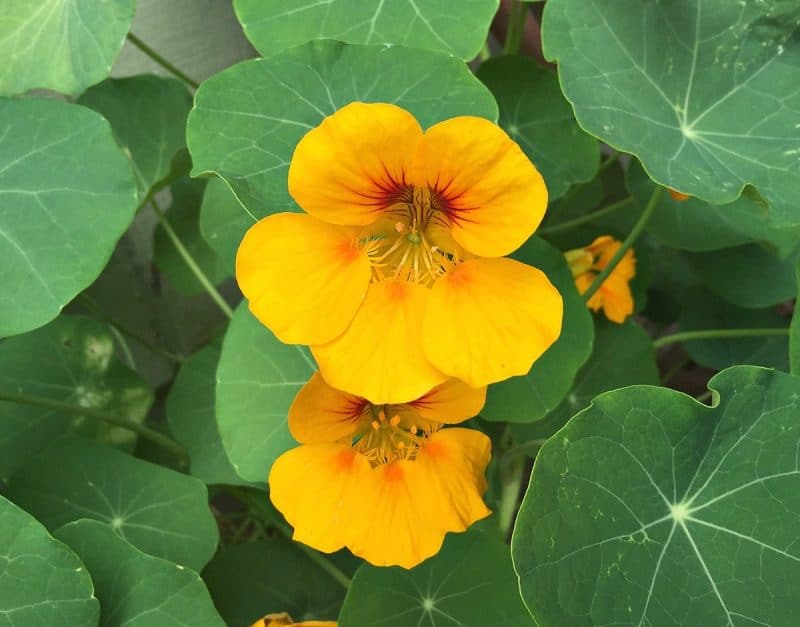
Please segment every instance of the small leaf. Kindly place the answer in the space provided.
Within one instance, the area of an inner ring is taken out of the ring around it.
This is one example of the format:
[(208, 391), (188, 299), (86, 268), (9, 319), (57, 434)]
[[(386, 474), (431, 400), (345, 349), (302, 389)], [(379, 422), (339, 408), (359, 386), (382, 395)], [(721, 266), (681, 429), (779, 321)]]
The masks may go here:
[(200, 209), (199, 225), (201, 234), (205, 240), (218, 256), (229, 274), (233, 275), (235, 271), (235, 258), (238, 247), (248, 228), (256, 222), (256, 218), (249, 214), (226, 183), (217, 176), (210, 178), (206, 186)]
[(94, 594), (93, 583), (79, 558), (66, 546), (49, 535), (43, 526), (31, 516), (0, 495), (0, 624), (15, 627), (95, 627), (98, 623), (101, 608)]
[(56, 531), (55, 536), (70, 546), (83, 560), (91, 574), (101, 606), (101, 626), (106, 627), (120, 627), (132, 625), (139, 627), (226, 627), (215, 609), (205, 586), (196, 572), (182, 566), (143, 553), (120, 537), (109, 527), (94, 520), (83, 519), (63, 526)]
[(73, 521), (88, 517), (99, 521), (143, 551), (198, 570), (207, 563), (217, 548), (218, 533), (216, 523), (208, 507), (206, 487), (199, 480), (127, 455), (113, 449), (78, 440), (64, 439), (16, 473), (9, 482), (8, 495), (52, 530)]

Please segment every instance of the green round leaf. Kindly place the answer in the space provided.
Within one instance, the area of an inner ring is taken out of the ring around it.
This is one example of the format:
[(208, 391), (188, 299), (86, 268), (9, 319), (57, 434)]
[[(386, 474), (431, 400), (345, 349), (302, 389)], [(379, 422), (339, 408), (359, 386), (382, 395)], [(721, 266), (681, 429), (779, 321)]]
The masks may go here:
[(444, 119), (460, 115), (475, 115), (496, 120), (497, 108), (491, 95), (461, 61), (443, 54), (400, 47), (350, 46), (335, 41), (317, 41), (285, 52), (273, 58), (243, 62), (224, 71), (205, 82), (198, 91), (188, 124), (187, 141), (194, 163), (193, 176), (216, 173), (225, 179), (255, 220), (270, 213), (297, 209), (287, 189), (287, 170), (296, 144), (305, 133), (339, 108), (352, 101), (391, 102), (408, 109), (426, 127)]
[(220, 258), (224, 268), (233, 276), (235, 270), (235, 258), (238, 247), (248, 228), (254, 224), (257, 219), (247, 212), (225, 181), (216, 176), (209, 179), (205, 189), (200, 210), (199, 226), (201, 234), (208, 244)]
[(234, 8), (247, 36), (263, 56), (268, 57), (279, 51), (316, 39), (334, 39), (353, 44), (397, 44), (445, 52), (467, 60), (475, 57), (486, 39), (488, 29), (499, 4), (498, 0), (462, 0), (458, 5), (456, 18), (451, 4), (446, 0), (374, 0), (370, 2), (354, 2), (347, 0), (325, 0), (314, 2), (299, 3), (294, 0), (275, 0), (268, 2), (257, 0), (235, 0)]
[(100, 609), (90, 577), (80, 560), (70, 549), (50, 536), (42, 525), (31, 516), (0, 495), (0, 624), (15, 627), (97, 627)]
[(730, 625), (759, 624), (775, 626), (794, 626), (800, 605), (796, 582), (800, 574), (800, 476), (797, 453), (800, 446), (800, 425), (797, 420), (800, 379), (771, 370), (742, 366), (723, 371), (709, 382), (716, 404), (710, 408), (681, 393), (657, 387), (637, 386), (603, 394), (542, 447), (514, 530), (512, 552), (523, 598), (540, 625)]
[[(34, 332), (0, 341), (0, 393), (35, 397), (103, 411), (136, 422), (143, 422), (153, 401), (153, 393), (140, 376), (125, 366), (115, 357), (114, 336), (108, 326), (97, 321), (79, 316), (62, 315), (50, 324)], [(0, 401), (0, 477), (7, 477), (55, 439), (66, 433), (79, 434), (132, 450), (137, 436), (131, 431), (73, 412)]]
[(254, 318), (244, 302), (237, 309), (225, 336), (217, 372), (216, 405), (218, 426), (227, 455), (240, 477), (248, 481), (262, 483), (266, 481), (272, 464), (279, 455), (296, 445), (288, 429), (287, 421), (289, 408), (296, 394), (317, 369), (307, 347), (283, 344), (265, 327)]
[(203, 571), (203, 577), (216, 606), (229, 627), (249, 627), (258, 619), (269, 613), (287, 612), (296, 620), (335, 620), (344, 596), (344, 589), (291, 542), (278, 535), (267, 539), (222, 548)]
[(8, 495), (52, 530), (83, 517), (98, 520), (141, 550), (191, 568), (199, 569), (208, 562), (216, 549), (218, 537), (217, 525), (208, 507), (206, 486), (199, 480), (124, 454), (114, 449), (79, 440), (63, 439), (19, 471), (9, 480)]
[(140, 198), (144, 198), (150, 188), (169, 174), (172, 160), (176, 153), (185, 146), (185, 124), (191, 105), (191, 97), (185, 86), (177, 80), (148, 75), (122, 79), (109, 79), (90, 89), (78, 99), (78, 103), (99, 112), (110, 122), (116, 138), (132, 162), (138, 185)]
[(56, 317), (63, 306), (96, 278), (108, 260), (117, 241), (130, 224), (136, 208), (136, 190), (131, 168), (114, 141), (107, 122), (97, 114), (84, 108), (54, 100), (0, 100), (0, 212), (0, 337), (26, 332), (41, 326)]
[(379, 624), (386, 627), (457, 625), (465, 627), (482, 627), (488, 625), (511, 627), (531, 626), (531, 619), (520, 600), (507, 547), (500, 540), (485, 532), (474, 530), (467, 533), (448, 535), (441, 552), (409, 571), (399, 567), (380, 568), (365, 564), (358, 569), (345, 599), (339, 619), (339, 627), (359, 627)]
[(543, 43), (546, 57), (557, 62), (562, 87), (582, 127), (613, 146), (638, 156), (656, 182), (719, 205), (736, 199), (746, 184), (752, 184), (765, 196), (776, 221), (786, 224), (800, 224), (800, 212), (796, 200), (800, 177), (800, 127), (797, 123), (800, 105), (794, 85), (800, 83), (800, 40), (792, 36), (796, 20), (768, 17), (763, 2), (727, 2), (720, 0), (644, 0), (634, 3), (624, 0), (554, 0), (547, 2), (543, 22)]
[(82, 559), (92, 576), (101, 605), (101, 624), (105, 627), (137, 626), (141, 627), (226, 627), (215, 609), (207, 590), (197, 573), (185, 567), (143, 553), (120, 537), (109, 527), (94, 520), (83, 519), (66, 525), (56, 531), (55, 536), (70, 546)]
[(562, 253), (543, 240), (532, 237), (512, 256), (543, 271), (562, 295), (564, 303), (564, 318), (560, 337), (537, 361), (527, 375), (512, 378), (489, 387), (486, 405), (481, 413), (481, 417), (494, 421), (529, 422), (541, 419), (561, 401), (568, 392), (577, 372), (591, 354), (594, 331), (591, 315), (575, 287), (574, 280)]
[(599, 144), (594, 138), (584, 133), (575, 120), (572, 109), (562, 94), (555, 74), (539, 67), (533, 59), (519, 56), (506, 56), (491, 59), (481, 64), (477, 75), (489, 88), (497, 100), (499, 111), (499, 123), (520, 146), (541, 172), (545, 180), (551, 201), (560, 197), (574, 184), (589, 181), (597, 173), (599, 162)]
[[(796, 305), (790, 324), (789, 349), (790, 367), (790, 372), (795, 375), (800, 374), (800, 309)], [(797, 261), (796, 268), (796, 276), (799, 287), (800, 285), (800, 260)]]
[(135, 0), (45, 0), (38, 2), (27, 0), (8, 0), (3, 3), (3, 17), (0, 21), (0, 58), (5, 59), (0, 68), (0, 94), (19, 94), (34, 88), (47, 88), (67, 94), (76, 94), (107, 76), (113, 61), (123, 44), (134, 14)]

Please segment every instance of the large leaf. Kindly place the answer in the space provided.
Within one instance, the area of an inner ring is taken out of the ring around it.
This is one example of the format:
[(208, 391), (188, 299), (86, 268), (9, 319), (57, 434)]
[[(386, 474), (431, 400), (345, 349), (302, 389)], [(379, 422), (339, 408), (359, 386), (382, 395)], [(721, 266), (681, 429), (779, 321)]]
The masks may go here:
[(70, 549), (50, 536), (39, 522), (0, 495), (0, 625), (8, 627), (96, 627), (100, 611), (92, 582), (81, 561)]
[(196, 572), (182, 566), (143, 553), (120, 537), (109, 527), (94, 520), (83, 519), (66, 525), (57, 530), (55, 535), (73, 549), (85, 563), (93, 579), (101, 607), (101, 627), (224, 627), (224, 623), (218, 614), (202, 581)]
[(458, 59), (443, 54), (400, 47), (351, 46), (331, 41), (317, 41), (285, 52), (268, 60), (254, 60), (238, 64), (209, 79), (197, 92), (187, 131), (187, 141), (194, 163), (193, 175), (215, 173), (225, 178), (255, 219), (274, 212), (296, 209), (287, 189), (287, 169), (296, 144), (303, 135), (340, 107), (352, 101), (395, 103), (411, 111), (424, 127), (450, 117), (469, 114), (495, 119), (497, 115), (496, 105), (490, 93)]
[(448, 535), (440, 553), (409, 571), (399, 567), (381, 568), (365, 564), (357, 571), (338, 620), (341, 627), (359, 627), (378, 624), (389, 627), (456, 625), (466, 627), (484, 627), (488, 625), (508, 627), (531, 626), (531, 618), (520, 601), (507, 547), (499, 539), (488, 533), (474, 530), (467, 533)]
[(561, 252), (539, 238), (532, 238), (513, 256), (544, 271), (561, 294), (564, 302), (564, 318), (560, 337), (533, 366), (527, 375), (512, 378), (489, 387), (486, 405), (481, 413), (482, 417), (495, 421), (528, 422), (540, 419), (559, 404), (568, 392), (577, 372), (591, 354), (594, 333), (592, 317), (575, 287), (574, 280)]
[(265, 614), (287, 612), (296, 620), (322, 619), (335, 620), (344, 596), (344, 589), (302, 552), (295, 544), (279, 535), (267, 539), (222, 548), (204, 570), (203, 577), (216, 606), (229, 627), (248, 627)]
[(491, 59), (481, 64), (477, 76), (490, 88), (498, 103), (500, 124), (521, 147), (541, 172), (546, 182), (550, 200), (559, 199), (573, 184), (588, 181), (596, 174), (599, 163), (599, 144), (595, 139), (583, 132), (576, 122), (571, 108), (561, 92), (556, 75), (552, 72), (539, 68), (534, 59), (518, 56), (507, 56)]
[(656, 182), (717, 204), (733, 201), (747, 183), (755, 185), (768, 201), (775, 218), (785, 224), (800, 224), (796, 193), (800, 180), (800, 163), (798, 156), (800, 101), (796, 87), (800, 81), (800, 38), (792, 35), (797, 22), (785, 16), (768, 17), (766, 4), (760, 1), (696, 0), (642, 0), (633, 4), (627, 0), (550, 0), (546, 5), (543, 24), (543, 44), (547, 57), (558, 62), (561, 83), (582, 127), (617, 148), (637, 155)]
[(225, 336), (217, 372), (216, 405), (218, 426), (227, 455), (240, 477), (248, 481), (265, 483), (272, 464), (279, 455), (296, 445), (288, 429), (288, 410), (296, 394), (317, 368), (306, 347), (284, 344), (254, 318), (243, 302), (237, 309)]
[(199, 227), (202, 236), (219, 257), (223, 266), (233, 276), (235, 269), (235, 258), (238, 247), (247, 229), (256, 222), (256, 218), (247, 212), (230, 188), (223, 180), (215, 176), (210, 179), (206, 186), (200, 209)]
[(792, 626), (800, 609), (796, 583), (800, 573), (800, 470), (798, 464), (800, 425), (797, 420), (800, 379), (771, 370), (742, 366), (723, 371), (709, 382), (716, 404), (710, 408), (676, 391), (640, 385), (600, 396), (543, 447), (536, 460), (531, 481), (515, 527), (512, 550), (524, 600), (541, 626), (582, 625), (751, 625)]
[[(795, 375), (800, 375), (800, 309), (796, 306), (792, 317), (790, 327), (789, 346), (790, 372)], [(796, 278), (800, 286), (800, 261), (798, 261), (796, 268)]]
[(185, 86), (177, 80), (146, 75), (122, 79), (109, 79), (90, 89), (77, 102), (97, 111), (109, 121), (119, 143), (130, 157), (136, 174), (140, 197), (144, 197), (150, 188), (169, 174), (172, 158), (185, 144), (185, 124), (191, 105), (191, 98)]
[(136, 189), (131, 168), (114, 141), (107, 122), (99, 115), (81, 107), (53, 100), (0, 100), (0, 269), (0, 337), (21, 333), (42, 325), (55, 317), (64, 305), (96, 278), (106, 263), (117, 241), (132, 220), (136, 206)]
[(294, 0), (275, 0), (268, 2), (257, 0), (235, 0), (234, 8), (247, 36), (263, 56), (268, 57), (279, 51), (315, 39), (334, 39), (354, 44), (397, 44), (446, 52), (467, 60), (475, 57), (486, 39), (488, 29), (499, 4), (498, 0), (462, 0), (458, 5), (456, 19), (451, 4), (446, 0), (371, 0), (356, 2), (345, 0), (327, 0), (299, 3)]
[[(35, 332), (6, 339), (0, 345), (0, 393), (28, 396), (106, 412), (115, 416), (137, 422), (143, 422), (153, 401), (153, 393), (143, 380), (115, 357), (114, 336), (107, 325), (85, 317), (64, 315)], [(130, 448), (135, 444), (136, 436), (129, 430), (113, 426), (75, 411), (58, 410), (31, 405), (0, 401), (0, 477), (8, 476), (60, 435), (71, 432), (99, 439), (108, 443)]]
[(121, 537), (145, 552), (198, 570), (208, 562), (216, 549), (218, 534), (216, 523), (207, 505), (207, 490), (203, 483), (196, 479), (124, 454), (113, 449), (82, 441), (64, 439), (40, 456), (32, 458), (29, 464), (16, 473), (9, 482), (8, 493), (12, 499), (33, 514), (51, 530), (81, 518), (93, 518), (105, 524)]
[(0, 20), (0, 58), (5, 59), (0, 66), (0, 94), (18, 94), (33, 88), (46, 88), (68, 94), (76, 94), (107, 76), (113, 61), (123, 44), (134, 14), (135, 0), (42, 0), (38, 2), (27, 0), (6, 0), (3, 4), (3, 14)]

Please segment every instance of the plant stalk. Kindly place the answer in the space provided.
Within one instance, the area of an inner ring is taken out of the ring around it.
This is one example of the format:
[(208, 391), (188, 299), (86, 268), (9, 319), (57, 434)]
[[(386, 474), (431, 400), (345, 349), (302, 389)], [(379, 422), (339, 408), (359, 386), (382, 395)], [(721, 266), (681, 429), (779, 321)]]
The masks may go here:
[(632, 204), (634, 199), (630, 196), (589, 213), (582, 216), (547, 227), (540, 228), (536, 233), (542, 235), (547, 235), (567, 230), (592, 221), (598, 218), (616, 211)]
[(127, 39), (135, 46), (146, 55), (169, 72), (195, 90), (199, 87), (199, 83), (193, 80), (140, 39), (131, 32), (127, 33)]
[(653, 342), (653, 348), (657, 349), (672, 343), (694, 340), (756, 337), (779, 336), (788, 336), (790, 332), (790, 328), (742, 328), (740, 329), (716, 329), (692, 331), (680, 332), (656, 338)]

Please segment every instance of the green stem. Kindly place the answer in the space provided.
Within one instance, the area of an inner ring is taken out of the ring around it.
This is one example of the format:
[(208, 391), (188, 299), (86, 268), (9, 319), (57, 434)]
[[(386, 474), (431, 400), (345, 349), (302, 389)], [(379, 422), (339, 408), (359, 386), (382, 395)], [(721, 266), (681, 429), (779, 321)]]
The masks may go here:
[(621, 155), (620, 151), (615, 151), (600, 165), (596, 176), (598, 176), (602, 173), (612, 165), (618, 161)]
[(591, 298), (599, 289), (608, 276), (610, 275), (639, 236), (644, 229), (648, 221), (654, 212), (664, 190), (662, 186), (656, 186), (648, 202), (634, 226), (617, 251), (605, 267), (597, 276), (583, 295), (584, 302), (588, 302)]
[(206, 275), (186, 248), (168, 221), (165, 215), (153, 197), (149, 200), (158, 217), (159, 221), (165, 232), (188, 267), (200, 283), (211, 298), (229, 319), (233, 317), (233, 311), (213, 284)]
[(491, 53), (488, 41), (488, 39), (483, 45), (479, 53), (479, 59), (482, 63), (486, 61), (491, 58)]
[(508, 25), (504, 47), (504, 53), (507, 55), (513, 55), (518, 53), (520, 49), (524, 32), (524, 28), (528, 14), (527, 4), (518, 0), (513, 3), (509, 17)]
[(718, 329), (704, 330), (680, 332), (656, 338), (653, 342), (653, 348), (657, 349), (672, 343), (694, 340), (711, 339), (738, 338), (773, 336), (788, 336), (790, 332), (790, 328), (742, 328), (738, 329)]
[(570, 229), (595, 220), (596, 219), (625, 207), (633, 203), (633, 197), (628, 197), (619, 201), (610, 204), (597, 210), (576, 218), (559, 223), (552, 226), (540, 228), (537, 234), (546, 235), (555, 233)]
[(524, 457), (517, 457), (510, 460), (506, 466), (499, 469), (503, 474), (500, 498), (497, 509), (498, 526), (504, 539), (508, 538), (513, 526), (526, 467), (526, 461)]
[(28, 405), (94, 418), (113, 425), (130, 430), (170, 451), (183, 460), (187, 460), (188, 456), (184, 447), (174, 440), (163, 434), (140, 423), (111, 414), (99, 409), (59, 401), (42, 397), (0, 392), (0, 401), (6, 401), (14, 403)]
[(675, 363), (663, 376), (661, 381), (664, 386), (668, 383), (680, 372), (687, 366), (692, 363), (692, 359), (687, 356)]
[(524, 455), (534, 456), (528, 454), (530, 453), (538, 451), (544, 444), (547, 440), (545, 439), (534, 439), (522, 443), (509, 449), (503, 453), (503, 458), (509, 460)]
[(695, 399), (699, 402), (704, 403), (712, 397), (712, 390), (708, 390), (695, 397)]
[(193, 89), (197, 89), (200, 84), (193, 80), (159, 54), (131, 32), (126, 35), (129, 41), (140, 50), (158, 64), (188, 85)]

